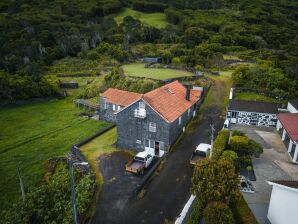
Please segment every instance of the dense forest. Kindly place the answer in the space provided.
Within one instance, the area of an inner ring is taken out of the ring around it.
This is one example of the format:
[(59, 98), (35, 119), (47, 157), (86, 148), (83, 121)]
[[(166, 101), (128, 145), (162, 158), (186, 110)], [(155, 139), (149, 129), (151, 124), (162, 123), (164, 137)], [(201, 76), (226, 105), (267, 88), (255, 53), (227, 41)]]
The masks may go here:
[[(189, 67), (216, 69), (223, 67), (223, 55), (232, 54), (244, 60), (256, 62), (252, 67), (243, 66), (238, 68), (233, 75), (234, 84), (238, 86), (269, 90), (291, 97), (298, 96), (298, 2), (294, 0), (204, 0), (200, 1), (190, 0), (161, 0), (157, 1), (125, 0), (11, 0), (1, 0), (0, 5), (0, 99), (11, 100), (54, 95), (58, 92), (58, 80), (47, 72), (54, 62), (67, 56), (90, 60), (99, 61), (104, 58), (108, 60), (115, 60), (121, 63), (134, 60), (142, 56), (161, 56), (165, 64), (173, 63)], [(161, 29), (147, 25), (130, 16), (125, 17), (122, 23), (116, 23), (114, 16), (125, 8), (130, 8), (145, 13), (160, 12), (165, 14), (168, 23), (167, 27)]]

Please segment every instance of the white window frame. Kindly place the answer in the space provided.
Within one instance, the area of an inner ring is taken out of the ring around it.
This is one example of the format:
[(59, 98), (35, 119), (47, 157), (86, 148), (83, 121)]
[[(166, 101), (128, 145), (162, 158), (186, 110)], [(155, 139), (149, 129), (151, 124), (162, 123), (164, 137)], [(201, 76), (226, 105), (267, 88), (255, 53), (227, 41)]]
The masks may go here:
[(136, 140), (137, 145), (138, 144), (141, 144), (142, 143), (141, 140)]
[(181, 125), (181, 115), (178, 120), (178, 124)]
[(149, 132), (156, 132), (156, 123), (152, 122), (149, 122)]
[(116, 109), (116, 105), (114, 103), (113, 106), (112, 110), (115, 111)]
[(121, 108), (121, 106), (119, 104), (117, 107), (117, 110), (120, 110)]

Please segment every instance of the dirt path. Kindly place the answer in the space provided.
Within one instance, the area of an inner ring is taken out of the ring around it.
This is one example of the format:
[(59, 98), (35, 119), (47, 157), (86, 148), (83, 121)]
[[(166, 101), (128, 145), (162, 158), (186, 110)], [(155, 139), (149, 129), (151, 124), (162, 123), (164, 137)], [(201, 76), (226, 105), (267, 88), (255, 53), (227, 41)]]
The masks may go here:
[[(117, 212), (109, 213), (109, 208), (98, 210), (95, 219), (101, 221), (95, 222), (98, 223), (106, 224), (113, 223), (123, 223), (138, 224), (142, 223), (155, 224), (163, 223), (166, 221), (174, 221), (181, 211), (184, 205), (190, 196), (191, 178), (193, 170), (189, 163), (189, 159), (196, 146), (200, 143), (210, 143), (210, 124), (213, 123), (217, 131), (220, 130), (223, 124), (222, 110), (223, 106), (225, 89), (226, 86), (224, 82), (215, 80), (213, 89), (210, 93), (212, 94), (211, 97), (202, 108), (200, 112), (202, 118), (199, 121), (195, 122), (191, 130), (182, 140), (174, 151), (170, 153), (158, 175), (154, 177), (147, 188), (145, 193), (141, 199), (136, 199), (128, 201), (121, 211)], [(121, 195), (117, 195), (121, 201)]]

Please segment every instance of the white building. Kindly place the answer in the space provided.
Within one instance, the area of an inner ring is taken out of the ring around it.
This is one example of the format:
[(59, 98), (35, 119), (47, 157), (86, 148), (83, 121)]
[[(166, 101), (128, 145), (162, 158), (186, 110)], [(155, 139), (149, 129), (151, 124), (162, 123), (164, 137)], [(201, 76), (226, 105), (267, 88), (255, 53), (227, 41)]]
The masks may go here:
[(298, 181), (285, 181), (279, 180), (281, 181), (268, 181), (268, 184), (272, 185), (273, 187), (267, 216), (271, 224), (298, 224)]
[(289, 101), (287, 106), (287, 110), (291, 113), (298, 113), (298, 98), (296, 99), (294, 99)]
[[(277, 125), (276, 127), (279, 132), (281, 136), (282, 140), (287, 148), (287, 150), (294, 163), (298, 163), (298, 113), (281, 113), (283, 114), (278, 114), (278, 120)], [(297, 207), (297, 211), (298, 213), (298, 209)]]

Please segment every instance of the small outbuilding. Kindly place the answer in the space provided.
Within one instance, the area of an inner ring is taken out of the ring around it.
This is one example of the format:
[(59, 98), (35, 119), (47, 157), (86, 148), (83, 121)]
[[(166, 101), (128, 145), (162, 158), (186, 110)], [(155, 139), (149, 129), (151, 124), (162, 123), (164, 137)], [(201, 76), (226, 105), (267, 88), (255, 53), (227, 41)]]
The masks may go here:
[(298, 199), (298, 180), (277, 180), (275, 181), (268, 181), (268, 185), (272, 185), (272, 189), (270, 202), (267, 216), (271, 224), (298, 224), (298, 209), (297, 205)]
[(298, 113), (283, 113), (278, 115), (278, 120), (277, 125), (276, 127), (279, 132), (281, 136), (282, 140), (287, 148), (289, 154), (292, 159), (292, 162), (297, 163), (298, 163), (298, 117)]
[(235, 124), (250, 125), (261, 126), (272, 127), (276, 127), (277, 121), (278, 105), (273, 103), (263, 102), (252, 101), (240, 100), (230, 99), (229, 104), (227, 110), (227, 114), (226, 118), (230, 123)]

